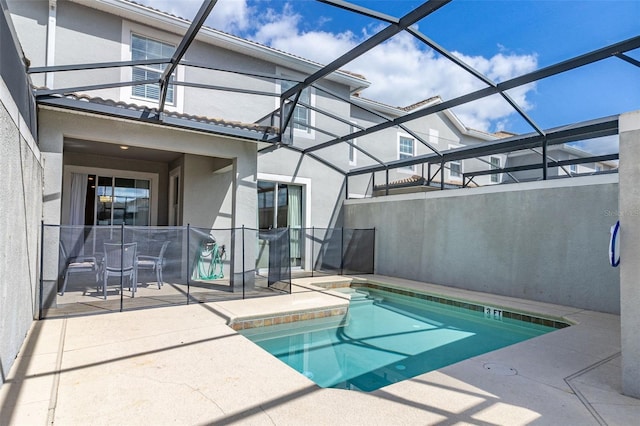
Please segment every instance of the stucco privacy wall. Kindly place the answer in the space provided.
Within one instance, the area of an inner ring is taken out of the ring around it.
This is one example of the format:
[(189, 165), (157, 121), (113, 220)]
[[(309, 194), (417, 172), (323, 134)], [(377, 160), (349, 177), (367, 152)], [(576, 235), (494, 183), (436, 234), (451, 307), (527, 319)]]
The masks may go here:
[(0, 246), (0, 346), (0, 384), (5, 382), (5, 377), (14, 361), (33, 319), (38, 315), (38, 291), (39, 233), (42, 214), (42, 168), (39, 150), (7, 88), (4, 80), (0, 77), (0, 157), (3, 163), (0, 169), (2, 184), (0, 191), (0, 235), (2, 239)]
[(468, 289), (618, 314), (620, 303), (619, 273), (608, 264), (609, 228), (617, 221), (618, 201), (617, 175), (598, 176), (418, 194), (392, 196), (369, 200), (349, 200), (345, 202), (345, 226), (355, 228), (376, 227), (376, 273)]
[(620, 143), (620, 205), (619, 209), (620, 229), (620, 251), (621, 329), (622, 366), (622, 378), (623, 392), (627, 395), (640, 398), (640, 339), (638, 339), (638, 329), (640, 325), (640, 311), (638, 307), (640, 303), (640, 188), (638, 184), (640, 177), (640, 111), (620, 115), (619, 123)]

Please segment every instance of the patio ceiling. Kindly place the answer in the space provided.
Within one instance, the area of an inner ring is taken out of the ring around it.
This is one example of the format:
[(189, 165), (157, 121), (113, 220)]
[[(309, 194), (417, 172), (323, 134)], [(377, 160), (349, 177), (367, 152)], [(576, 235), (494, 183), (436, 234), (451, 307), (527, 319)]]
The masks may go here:
[[(556, 144), (618, 134), (617, 117), (593, 117), (585, 122), (574, 124), (569, 123), (561, 128), (544, 129), (525, 112), (526, 108), (511, 97), (507, 91), (612, 58), (630, 66), (640, 67), (640, 61), (627, 54), (640, 47), (640, 35), (555, 63), (505, 81), (497, 83), (418, 30), (415, 24), (428, 25), (431, 14), (448, 6), (452, 0), (428, 0), (400, 18), (339, 0), (317, 0), (345, 11), (377, 20), (386, 26), (352, 49), (299, 81), (279, 96), (280, 107), (268, 113), (256, 123), (243, 125), (222, 120), (201, 120), (185, 114), (177, 115), (166, 110), (165, 105), (169, 78), (177, 66), (209, 68), (182, 59), (211, 12), (215, 13), (216, 0), (204, 0), (201, 6), (171, 58), (149, 61), (130, 61), (35, 67), (27, 71), (32, 74), (156, 64), (167, 64), (159, 81), (98, 82), (90, 86), (34, 90), (36, 99), (39, 104), (85, 111), (164, 125), (184, 128), (273, 144), (268, 149), (290, 149), (315, 159), (346, 176), (352, 176), (422, 163), (443, 163), (452, 159), (470, 158), (523, 149), (542, 148), (542, 164), (547, 165), (546, 146)], [(348, 66), (351, 62), (404, 31), (481, 82), (486, 87), (395, 117), (389, 117), (349, 98), (331, 91), (321, 83), (329, 76)], [(470, 103), (491, 96), (500, 96), (530, 126), (532, 133), (441, 152), (407, 126), (411, 121)], [(355, 124), (355, 131), (338, 136), (320, 127), (312, 128), (326, 139), (314, 144), (304, 143), (288, 136), (294, 123), (293, 114), (294, 107), (299, 104), (335, 121), (350, 125), (350, 119), (302, 102), (300, 98), (303, 90), (312, 86), (318, 91), (382, 119), (382, 123), (366, 128)], [(352, 143), (353, 139), (376, 133), (392, 127), (402, 129), (433, 152), (408, 159), (387, 161)], [(161, 94), (156, 108), (139, 108), (77, 98), (76, 93), (115, 87), (130, 86), (146, 83), (160, 83)], [(323, 150), (339, 144), (349, 144), (373, 161), (373, 165), (350, 170), (343, 170), (322, 156)], [(208, 90), (274, 97), (274, 93), (266, 93), (225, 86), (209, 85), (186, 81), (175, 81), (171, 83)], [(208, 69), (252, 76), (258, 75), (230, 69)], [(258, 77), (277, 80), (282, 76), (261, 73)], [(546, 179), (546, 166), (542, 172)], [(271, 123), (279, 123), (274, 128)]]

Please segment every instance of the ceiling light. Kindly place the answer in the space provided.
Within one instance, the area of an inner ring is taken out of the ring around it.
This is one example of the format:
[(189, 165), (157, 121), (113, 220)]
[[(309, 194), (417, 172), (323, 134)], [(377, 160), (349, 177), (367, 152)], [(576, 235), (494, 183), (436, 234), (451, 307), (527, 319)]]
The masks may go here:
[(129, 147), (124, 145), (121, 145), (120, 148), (121, 150), (125, 150), (129, 149)]

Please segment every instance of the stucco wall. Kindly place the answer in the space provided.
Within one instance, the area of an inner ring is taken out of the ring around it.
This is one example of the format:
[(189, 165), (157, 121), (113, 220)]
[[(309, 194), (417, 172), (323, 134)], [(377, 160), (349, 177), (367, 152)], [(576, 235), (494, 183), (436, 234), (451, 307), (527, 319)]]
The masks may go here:
[(344, 197), (344, 189), (345, 177), (339, 173), (311, 158), (286, 149), (278, 149), (278, 150), (260, 155), (258, 162), (259, 179), (286, 183), (290, 182), (302, 185), (306, 204), (303, 208), (303, 227), (327, 227), (342, 226), (342, 201)]
[(38, 314), (38, 275), (40, 222), (42, 215), (42, 171), (40, 153), (5, 85), (4, 80), (0, 79), (0, 158), (2, 158), (0, 200), (0, 271), (1, 282), (0, 287), (0, 384), (4, 382), (8, 372), (34, 319)]
[(607, 257), (610, 226), (615, 223), (618, 206), (618, 187), (616, 175), (599, 176), (449, 191), (434, 193), (391, 196), (370, 200), (350, 200), (345, 202), (345, 226), (358, 228), (376, 227), (376, 273), (456, 287), (618, 314), (620, 305), (619, 272), (609, 266)]
[(618, 213), (620, 221), (620, 245), (621, 329), (622, 375), (622, 389), (624, 394), (635, 397), (640, 399), (640, 339), (638, 339), (638, 328), (640, 324), (640, 311), (638, 307), (640, 300), (640, 264), (638, 260), (640, 256), (640, 188), (637, 183), (640, 176), (640, 110), (620, 115), (619, 121), (620, 141), (620, 200)]

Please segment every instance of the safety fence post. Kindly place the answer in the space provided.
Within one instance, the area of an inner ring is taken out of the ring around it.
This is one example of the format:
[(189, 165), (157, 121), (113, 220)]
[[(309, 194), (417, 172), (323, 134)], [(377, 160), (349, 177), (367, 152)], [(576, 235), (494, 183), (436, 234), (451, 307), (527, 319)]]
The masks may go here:
[(245, 298), (245, 226), (243, 223), (242, 228), (242, 295), (243, 301)]
[(190, 263), (190, 225), (188, 222), (187, 227), (187, 257), (186, 255), (187, 265), (186, 269), (187, 275), (187, 305), (190, 304), (190, 274), (191, 276)]
[(340, 275), (342, 275), (345, 273), (343, 272), (344, 266), (344, 227), (342, 227), (341, 230), (341, 256)]
[[(124, 265), (124, 221), (121, 225), (121, 248), (120, 252), (121, 256), (120, 263), (121, 270), (120, 271), (120, 312), (123, 312), (123, 308), (124, 298), (123, 292), (124, 270), (123, 271)], [(104, 291), (106, 292), (106, 283), (102, 283), (105, 287)], [(135, 258), (134, 261), (135, 263)]]
[(44, 219), (41, 222), (41, 228), (40, 251), (40, 273), (39, 288), (40, 288), (39, 292), (40, 294), (38, 319), (40, 320), (42, 319), (44, 291), (43, 273), (44, 263)]

